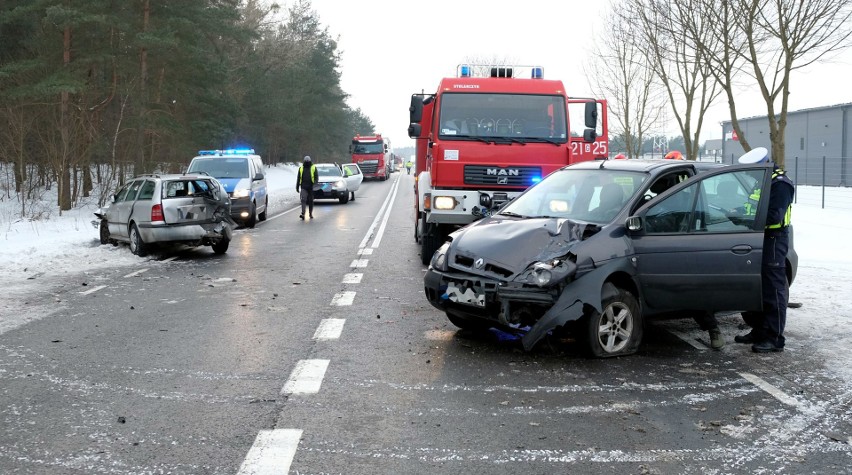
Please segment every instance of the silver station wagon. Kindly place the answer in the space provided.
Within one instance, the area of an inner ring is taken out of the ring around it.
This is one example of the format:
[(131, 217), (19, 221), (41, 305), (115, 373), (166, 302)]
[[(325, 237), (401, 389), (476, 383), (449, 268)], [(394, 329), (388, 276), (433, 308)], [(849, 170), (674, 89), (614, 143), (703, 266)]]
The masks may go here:
[(224, 254), (228, 249), (235, 223), (230, 216), (230, 199), (227, 192), (219, 181), (210, 176), (190, 174), (184, 175), (173, 174), (169, 175), (141, 175), (129, 181), (114, 194), (111, 204), (94, 214), (100, 219), (92, 222), (99, 230), (101, 244), (123, 242), (128, 242), (132, 253), (139, 256), (145, 256), (154, 244), (177, 243), (195, 246), (210, 245), (216, 254)]

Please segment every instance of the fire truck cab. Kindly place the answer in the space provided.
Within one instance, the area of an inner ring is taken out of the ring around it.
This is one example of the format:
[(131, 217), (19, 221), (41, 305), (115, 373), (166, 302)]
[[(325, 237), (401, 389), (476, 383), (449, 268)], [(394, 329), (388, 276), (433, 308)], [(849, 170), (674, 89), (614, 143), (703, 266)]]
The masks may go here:
[(416, 139), (415, 201), (415, 238), (421, 245), (421, 262), (428, 264), (433, 254), (455, 228), (472, 222), (496, 210), (553, 171), (571, 163), (608, 157), (606, 104), (604, 100), (568, 97), (561, 81), (543, 79), (543, 68), (536, 66), (506, 67), (485, 65), (459, 65), (455, 78), (444, 78), (434, 94), (412, 94), (410, 109), (409, 137)]

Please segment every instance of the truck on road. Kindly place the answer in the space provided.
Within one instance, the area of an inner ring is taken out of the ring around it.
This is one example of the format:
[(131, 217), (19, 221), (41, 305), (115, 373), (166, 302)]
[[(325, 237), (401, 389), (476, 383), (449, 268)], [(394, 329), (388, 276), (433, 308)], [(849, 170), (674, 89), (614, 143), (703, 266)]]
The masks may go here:
[(458, 65), (456, 77), (442, 79), (436, 92), (413, 94), (411, 98), (409, 137), (416, 140), (415, 199), (415, 239), (421, 246), (421, 261), (425, 266), (454, 229), (472, 222), (500, 207), (555, 170), (576, 162), (606, 158), (608, 154), (606, 100), (568, 97), (562, 81), (543, 79), (543, 68), (535, 66)]
[(392, 150), (390, 146), (390, 140), (382, 137), (380, 133), (375, 135), (367, 136), (355, 135), (350, 146), (350, 153), (352, 157), (352, 162), (358, 164), (362, 172), (365, 179), (372, 178), (383, 180), (387, 180), (391, 171)]

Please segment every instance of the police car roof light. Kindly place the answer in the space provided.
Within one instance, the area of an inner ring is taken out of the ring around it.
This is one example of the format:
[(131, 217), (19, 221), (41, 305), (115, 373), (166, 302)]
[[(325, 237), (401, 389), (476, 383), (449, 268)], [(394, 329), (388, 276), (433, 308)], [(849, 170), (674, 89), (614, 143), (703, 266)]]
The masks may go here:
[(254, 149), (228, 149), (224, 150), (199, 150), (198, 154), (199, 156), (220, 155), (251, 155), (255, 154)]

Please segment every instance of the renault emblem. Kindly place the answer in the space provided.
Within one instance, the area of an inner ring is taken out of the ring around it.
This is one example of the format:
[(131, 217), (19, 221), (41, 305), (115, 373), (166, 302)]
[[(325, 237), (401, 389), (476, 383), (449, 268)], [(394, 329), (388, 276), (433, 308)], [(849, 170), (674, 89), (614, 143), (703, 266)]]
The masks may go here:
[(483, 258), (478, 258), (475, 262), (474, 264), (475, 268), (480, 269), (483, 267), (484, 263), (484, 262)]

